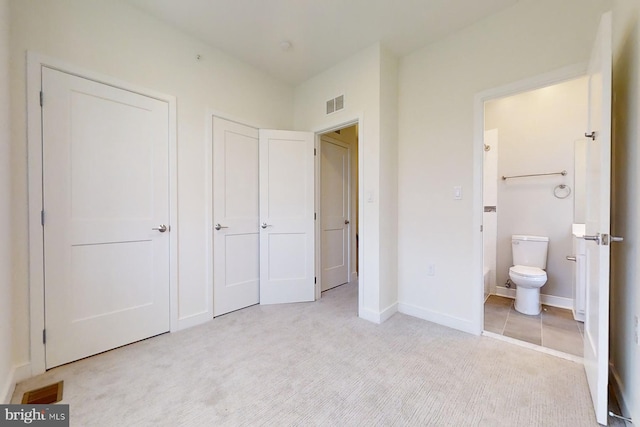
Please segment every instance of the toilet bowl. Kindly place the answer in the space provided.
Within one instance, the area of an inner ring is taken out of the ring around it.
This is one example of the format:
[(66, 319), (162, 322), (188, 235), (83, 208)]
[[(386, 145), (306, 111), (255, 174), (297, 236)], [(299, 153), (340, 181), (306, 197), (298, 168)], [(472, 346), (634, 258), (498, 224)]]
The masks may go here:
[(510, 279), (516, 286), (516, 295), (515, 308), (518, 312), (529, 315), (537, 315), (541, 312), (540, 297), (540, 288), (547, 282), (547, 275), (545, 271), (537, 267), (517, 265), (509, 268), (509, 275)]
[(547, 281), (546, 264), (549, 238), (541, 236), (512, 235), (512, 245), (513, 265), (509, 270), (509, 277), (512, 283), (516, 284), (516, 295), (515, 308), (518, 312), (529, 315), (537, 315), (541, 312), (540, 297), (540, 289)]

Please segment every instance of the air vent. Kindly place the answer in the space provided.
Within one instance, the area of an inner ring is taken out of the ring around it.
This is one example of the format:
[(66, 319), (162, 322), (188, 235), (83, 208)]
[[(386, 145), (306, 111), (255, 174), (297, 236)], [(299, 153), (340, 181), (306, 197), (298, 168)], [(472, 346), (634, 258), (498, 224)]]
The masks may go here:
[(327, 115), (341, 110), (344, 109), (344, 95), (341, 95), (333, 99), (328, 100), (326, 103), (326, 113)]

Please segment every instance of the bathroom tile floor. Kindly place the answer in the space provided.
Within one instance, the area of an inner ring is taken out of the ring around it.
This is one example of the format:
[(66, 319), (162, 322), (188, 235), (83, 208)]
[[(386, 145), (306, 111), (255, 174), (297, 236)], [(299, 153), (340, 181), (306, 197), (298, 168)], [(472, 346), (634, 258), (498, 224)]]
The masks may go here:
[(484, 309), (485, 314), (484, 329), (491, 332), (581, 357), (583, 356), (583, 323), (574, 320), (571, 310), (564, 309), (543, 305), (542, 312), (536, 316), (525, 315), (515, 311), (513, 299), (494, 295), (490, 295), (485, 302)]

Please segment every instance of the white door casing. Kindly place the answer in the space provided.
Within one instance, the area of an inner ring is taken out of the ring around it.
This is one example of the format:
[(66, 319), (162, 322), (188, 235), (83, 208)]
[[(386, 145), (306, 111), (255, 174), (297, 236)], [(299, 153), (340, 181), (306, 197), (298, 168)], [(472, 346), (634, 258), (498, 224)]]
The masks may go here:
[(217, 316), (252, 305), (259, 303), (260, 294), (259, 285), (260, 274), (259, 251), (259, 135), (257, 129), (213, 116), (213, 244), (214, 288), (213, 315)]
[(322, 259), (321, 290), (324, 291), (348, 282), (349, 281), (350, 215), (350, 150), (349, 145), (323, 135), (321, 141), (321, 198), (321, 235)]
[(260, 150), (259, 154), (260, 172), (260, 304), (269, 304), (311, 301), (315, 300), (314, 231), (314, 133), (273, 130), (260, 130)]
[(611, 149), (611, 93), (612, 41), (611, 12), (603, 14), (589, 64), (589, 133), (593, 132), (595, 137), (587, 143), (586, 214), (586, 238), (587, 284), (584, 341), (584, 365), (597, 419), (602, 426), (607, 424), (608, 357), (609, 335), (609, 295), (610, 249), (609, 245), (610, 221)]
[[(43, 161), (42, 165), (45, 220), (44, 233), (45, 319), (47, 333), (46, 364), (48, 368), (168, 331), (170, 327), (170, 253), (169, 107), (167, 102), (44, 67), (42, 71), (42, 85), (46, 100), (42, 109)], [(151, 229), (166, 226), (166, 233)]]

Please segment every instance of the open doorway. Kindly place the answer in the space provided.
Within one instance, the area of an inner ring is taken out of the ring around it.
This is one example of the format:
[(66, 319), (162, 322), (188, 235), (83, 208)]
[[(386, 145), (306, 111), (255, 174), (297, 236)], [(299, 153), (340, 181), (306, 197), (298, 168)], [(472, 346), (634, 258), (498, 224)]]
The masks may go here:
[(483, 235), (484, 331), (576, 357), (583, 356), (584, 287), (580, 284), (582, 262), (580, 249), (585, 240), (579, 238), (575, 224), (580, 222), (584, 211), (584, 136), (588, 98), (588, 77), (585, 76), (485, 101), (484, 106), (483, 203)]
[(358, 196), (358, 124), (353, 124), (346, 127), (330, 131), (319, 135), (317, 145), (317, 195), (317, 219), (316, 223), (318, 278), (317, 295), (341, 285), (356, 281), (358, 276), (358, 211), (359, 207)]

